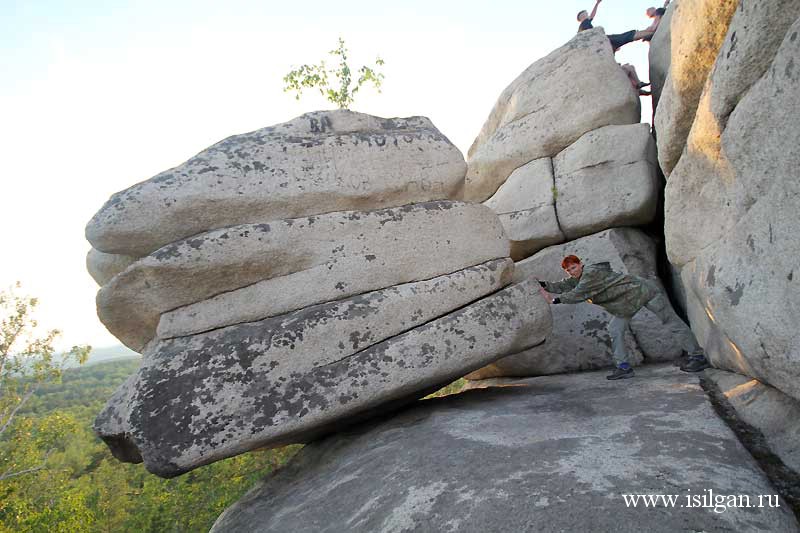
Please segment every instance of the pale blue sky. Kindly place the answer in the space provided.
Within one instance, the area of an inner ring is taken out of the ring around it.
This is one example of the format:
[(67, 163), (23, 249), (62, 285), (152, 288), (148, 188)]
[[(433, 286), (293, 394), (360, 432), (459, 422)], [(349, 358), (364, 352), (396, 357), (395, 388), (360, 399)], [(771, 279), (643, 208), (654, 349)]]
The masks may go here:
[[(362, 92), (352, 109), (385, 117), (425, 115), (465, 153), (502, 90), (528, 65), (570, 39), (577, 29), (576, 12), (594, 4), (572, 0), (515, 2), (439, 1), (371, 2), (270, 1), (88, 1), (0, 0), (0, 137), (3, 171), (0, 181), (0, 227), (5, 228), (0, 265), (0, 288), (18, 280), (41, 301), (41, 323), (65, 330), (64, 345), (87, 341), (99, 346), (117, 343), (98, 322), (94, 310), (95, 285), (82, 264), (89, 246), (83, 237), (84, 225), (111, 194), (181, 162), (224, 137), (283, 122), (305, 112), (331, 107), (312, 93), (298, 102), (282, 91), (282, 76), (294, 66), (320, 60), (342, 35), (349, 46), (354, 67), (370, 61), (378, 54), (386, 61), (384, 93)], [(594, 22), (613, 34), (650, 24), (643, 11), (652, 4), (635, 0), (604, 0)], [(617, 53), (618, 62), (636, 64), (641, 78), (647, 80), (647, 44), (633, 43)]]

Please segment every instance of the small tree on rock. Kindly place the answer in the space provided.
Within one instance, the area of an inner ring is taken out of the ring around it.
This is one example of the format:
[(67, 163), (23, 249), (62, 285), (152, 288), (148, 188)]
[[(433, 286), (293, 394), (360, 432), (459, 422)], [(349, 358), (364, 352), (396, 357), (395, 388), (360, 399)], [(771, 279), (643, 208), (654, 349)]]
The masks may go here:
[[(378, 71), (378, 67), (383, 66), (385, 62), (378, 56), (373, 67), (361, 66), (358, 72), (358, 78), (355, 82), (355, 86), (351, 89), (353, 83), (352, 72), (347, 62), (348, 51), (343, 40), (340, 36), (338, 48), (328, 53), (338, 58), (339, 65), (335, 68), (330, 68), (325, 64), (324, 60), (315, 65), (303, 65), (296, 69), (289, 72), (283, 79), (286, 84), (284, 92), (296, 91), (296, 99), (299, 99), (304, 89), (312, 89), (317, 88), (324, 97), (341, 109), (348, 109), (353, 102), (355, 95), (364, 84), (371, 83), (379, 94), (384, 77), (382, 73)], [(333, 77), (338, 81), (336, 86), (331, 85)]]

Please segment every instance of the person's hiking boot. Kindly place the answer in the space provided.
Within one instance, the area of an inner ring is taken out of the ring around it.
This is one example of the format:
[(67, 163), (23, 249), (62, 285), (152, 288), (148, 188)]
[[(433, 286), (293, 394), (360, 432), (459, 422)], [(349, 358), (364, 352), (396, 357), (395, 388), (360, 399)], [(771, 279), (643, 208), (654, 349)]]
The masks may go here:
[(711, 367), (709, 362), (705, 356), (691, 356), (686, 364), (680, 366), (680, 370), (687, 372), (699, 372), (703, 370)]
[(634, 377), (634, 372), (633, 368), (629, 367), (622, 369), (624, 368), (616, 367), (610, 375), (606, 376), (606, 380), (613, 380), (626, 379)]

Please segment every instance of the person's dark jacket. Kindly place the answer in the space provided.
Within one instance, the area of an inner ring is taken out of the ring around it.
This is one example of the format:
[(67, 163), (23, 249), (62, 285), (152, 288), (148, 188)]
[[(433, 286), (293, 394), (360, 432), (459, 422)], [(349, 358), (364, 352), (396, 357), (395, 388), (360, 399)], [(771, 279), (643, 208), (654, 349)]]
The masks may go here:
[(543, 282), (544, 288), (551, 293), (559, 294), (558, 303), (578, 303), (586, 301), (601, 306), (614, 315), (622, 317), (631, 317), (657, 294), (657, 289), (652, 282), (637, 276), (619, 273), (612, 270), (609, 261), (585, 266), (580, 279), (568, 278), (558, 282)]

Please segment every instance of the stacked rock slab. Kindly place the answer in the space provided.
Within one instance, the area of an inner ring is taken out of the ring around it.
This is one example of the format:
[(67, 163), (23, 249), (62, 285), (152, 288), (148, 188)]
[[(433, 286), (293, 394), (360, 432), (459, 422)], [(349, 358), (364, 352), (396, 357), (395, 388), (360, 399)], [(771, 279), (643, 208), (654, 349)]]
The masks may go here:
[[(424, 282), (412, 283), (303, 309), (280, 317), (220, 329), (212, 332), (158, 342), (145, 353), (142, 368), (109, 403), (94, 425), (119, 459), (142, 457), (148, 470), (166, 478), (217, 460), (260, 447), (310, 441), (367, 414), (373, 416), (385, 409), (422, 396), (499, 357), (542, 342), (550, 329), (550, 313), (542, 299), (529, 297), (537, 285), (533, 282), (520, 283), (467, 305), (508, 282), (513, 265), (507, 258)], [(459, 305), (464, 308), (441, 316)]]
[(503, 91), (469, 152), (464, 198), (475, 201), (486, 201), (506, 181), (513, 171), (532, 161), (545, 157), (552, 157), (590, 131), (610, 124), (627, 124), (639, 122), (640, 110), (638, 97), (625, 74), (616, 63), (609, 43), (601, 28), (580, 33), (563, 46), (530, 66)]
[(466, 165), (458, 149), (424, 117), (386, 119), (344, 110), (309, 113), (287, 122), (223, 140), (176, 167), (113, 195), (87, 225), (86, 236), (95, 248), (103, 252), (142, 257), (169, 243), (213, 229), (235, 225), (301, 217), (334, 211), (368, 210), (440, 199), (459, 199)]
[(277, 315), (315, 304), (394, 285), (453, 272), (488, 260), (508, 256), (508, 243), (495, 214), (483, 206), (442, 201), (364, 212), (345, 211), (298, 219), (287, 219), (265, 224), (244, 224), (216, 230), (167, 245), (133, 264), (100, 289), (97, 299), (99, 317), (110, 331), (132, 349), (141, 350), (156, 336), (157, 328), (161, 338), (185, 335)]
[(798, 2), (778, 6), (770, 2), (746, 2), (736, 11), (705, 85), (683, 153), (669, 178), (665, 195), (665, 231), (669, 260), (679, 267), (687, 296), (687, 311), (699, 340), (716, 366), (747, 375), (773, 386), (795, 398), (800, 398), (800, 339), (797, 326), (800, 321), (800, 291), (797, 284), (798, 264), (800, 192), (797, 170), (800, 166), (800, 124), (797, 103), (800, 99), (800, 69), (796, 66), (800, 47), (800, 20), (787, 20), (787, 14), (796, 14)]
[(498, 218), (488, 207), (452, 200), (461, 194), (465, 162), (458, 151), (424, 118), (385, 120), (344, 111), (306, 115), (283, 125), (223, 141), (178, 168), (115, 195), (94, 218), (86, 230), (96, 247), (87, 261), (103, 285), (98, 294), (98, 314), (106, 327), (128, 346), (143, 353), (142, 368), (119, 389), (95, 422), (95, 429), (121, 461), (143, 462), (150, 471), (168, 477), (254, 448), (308, 441), (358, 419), (412, 400), (496, 358), (542, 342), (551, 325), (547, 304), (531, 297), (529, 283), (508, 288), (513, 270), (508, 241)]
[(612, 227), (641, 225), (650, 222), (655, 215), (658, 196), (657, 160), (655, 144), (647, 124), (634, 124), (602, 127), (587, 133), (553, 158), (543, 158), (532, 161), (515, 170), (493, 196), (483, 203), (498, 213), (511, 242), (511, 257), (519, 261), (548, 246), (594, 233)]
[(621, 126), (608, 126), (586, 133), (576, 142), (561, 152), (553, 159), (558, 219), (566, 238), (570, 240), (613, 227), (632, 226), (647, 224), (655, 217), (658, 195), (655, 144), (646, 123)]
[[(553, 329), (546, 342), (534, 348), (500, 359), (481, 369), (468, 375), (467, 379), (476, 380), (497, 377), (521, 377), (553, 374), (606, 367), (612, 364), (611, 340), (606, 330), (612, 316), (599, 306), (583, 304), (561, 304), (552, 307)], [(654, 242), (640, 230), (631, 228), (616, 228), (578, 239), (562, 245), (552, 246), (517, 264), (514, 275), (515, 281), (534, 279), (556, 281), (566, 276), (560, 267), (561, 259), (566, 255), (575, 254), (588, 264), (610, 261), (613, 270), (651, 279), (660, 284), (656, 276), (656, 251)], [(681, 355), (681, 347), (662, 326), (661, 321), (649, 310), (643, 309), (633, 317), (626, 342), (634, 363), (668, 361)]]
[(482, 201), (500, 216), (512, 245), (512, 258), (519, 261), (548, 246), (613, 227), (638, 225), (650, 222), (654, 216), (658, 197), (656, 147), (647, 125), (639, 124), (640, 110), (638, 96), (616, 61), (602, 28), (580, 33), (559, 49), (532, 64), (502, 93), (470, 150), (465, 189), (465, 198)]

